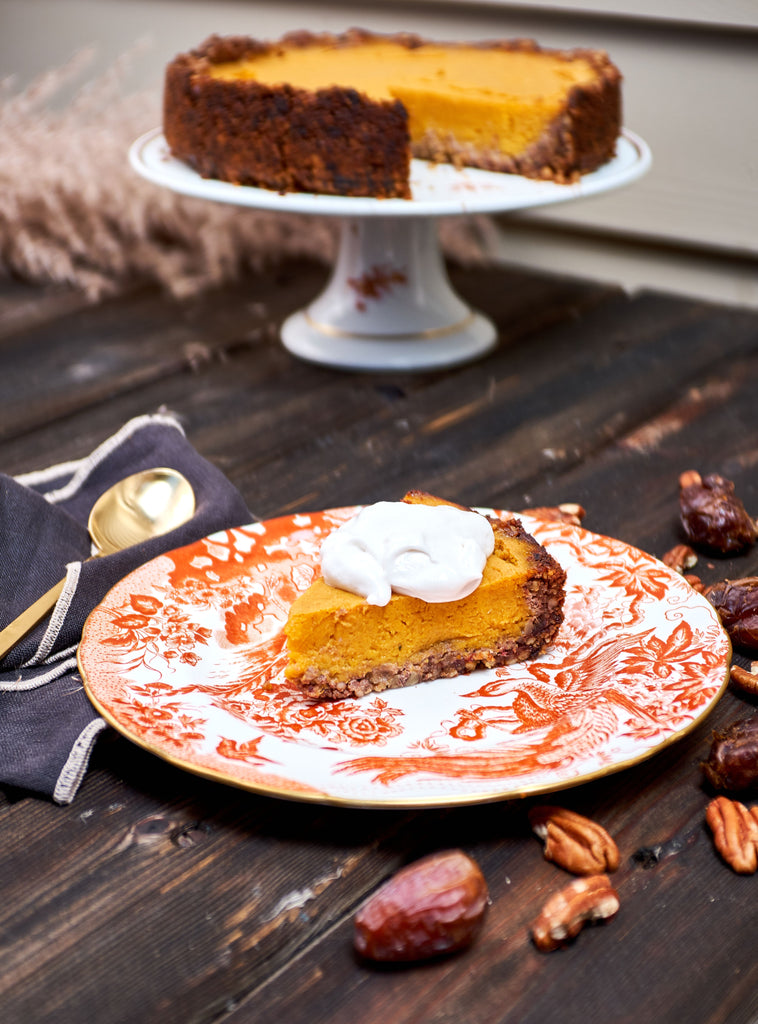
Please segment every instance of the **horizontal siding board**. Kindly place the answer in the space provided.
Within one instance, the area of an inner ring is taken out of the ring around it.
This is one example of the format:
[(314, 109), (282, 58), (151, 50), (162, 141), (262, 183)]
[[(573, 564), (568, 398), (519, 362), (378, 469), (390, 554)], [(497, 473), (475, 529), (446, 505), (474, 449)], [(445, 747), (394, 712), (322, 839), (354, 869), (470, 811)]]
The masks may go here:
[[(530, 11), (538, 10), (548, 13), (566, 13), (583, 16), (605, 16), (638, 19), (648, 19), (655, 22), (668, 22), (737, 28), (758, 28), (758, 5), (752, 0), (671, 0), (662, 5), (659, 0), (574, 0), (527, 0), (521, 3), (511, 3), (506, 0), (426, 0), (431, 4), (445, 3), (460, 7), (470, 5)], [(379, 4), (389, 2), (393, 0), (376, 0)]]
[(758, 100), (758, 35), (644, 29), (638, 26), (612, 38), (606, 31), (607, 47), (624, 74), (624, 123), (648, 142), (653, 153), (652, 171), (629, 188), (531, 214), (537, 220), (598, 229), (737, 254), (758, 254), (758, 134), (755, 130), (755, 105)]

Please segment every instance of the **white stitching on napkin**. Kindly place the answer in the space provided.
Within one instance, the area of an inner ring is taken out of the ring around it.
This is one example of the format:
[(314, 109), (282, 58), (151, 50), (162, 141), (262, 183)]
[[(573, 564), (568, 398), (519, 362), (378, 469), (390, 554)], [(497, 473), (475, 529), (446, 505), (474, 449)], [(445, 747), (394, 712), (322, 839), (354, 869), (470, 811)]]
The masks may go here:
[(56, 603), (44, 635), (34, 655), (24, 663), (24, 667), (31, 667), (43, 663), (50, 651), (57, 638), (77, 589), (83, 563), (79, 562), (68, 563), (66, 580), (63, 590)]
[(45, 660), (45, 665), (52, 665), (64, 658), (66, 658), (75, 653), (78, 647), (78, 642), (69, 647), (53, 654)]
[(54, 465), (45, 469), (32, 471), (14, 476), (15, 481), (27, 487), (32, 487), (49, 480), (73, 474), (82, 460), (72, 460), (70, 461)]
[(137, 417), (129, 421), (115, 434), (103, 442), (87, 457), (79, 461), (71, 478), (64, 486), (43, 495), (48, 502), (55, 503), (68, 499), (79, 490), (92, 472), (101, 462), (126, 440), (139, 430), (152, 424), (157, 424), (174, 427), (184, 434), (183, 428), (177, 419), (169, 414), (156, 414)]
[[(0, 682), (0, 692), (22, 692), (38, 688), (58, 678), (77, 666), (76, 657), (69, 657), (65, 660), (58, 662), (48, 672), (39, 674), (27, 679), (23, 679), (20, 674), (16, 680), (5, 682)], [(66, 650), (69, 655), (76, 650), (76, 645)]]
[(71, 803), (86, 772), (94, 744), (98, 734), (108, 725), (103, 718), (96, 718), (87, 725), (78, 736), (60, 773), (53, 794), (53, 798), (56, 803), (63, 804)]

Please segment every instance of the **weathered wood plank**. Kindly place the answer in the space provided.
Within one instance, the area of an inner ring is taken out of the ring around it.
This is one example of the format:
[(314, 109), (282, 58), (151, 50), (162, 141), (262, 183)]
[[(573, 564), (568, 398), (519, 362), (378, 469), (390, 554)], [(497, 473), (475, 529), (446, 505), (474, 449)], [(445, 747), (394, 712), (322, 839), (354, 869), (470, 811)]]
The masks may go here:
[[(324, 282), (324, 268), (303, 262), (181, 304), (153, 291), (123, 297), (60, 317), (54, 326), (39, 323), (6, 338), (4, 357), (9, 371), (0, 381), (0, 459), (11, 473), (30, 467), (34, 445), (38, 444), (43, 465), (89, 451), (100, 423), (99, 437), (106, 436), (129, 417), (168, 404), (187, 414), (190, 427), (202, 421), (195, 402), (208, 377), (209, 398), (219, 403), (204, 410), (209, 427), (223, 414), (240, 429), (232, 432), (231, 443), (267, 434), (270, 442), (300, 444), (303, 433), (310, 441), (331, 422), (344, 423), (348, 410), (361, 411), (360, 401), (352, 401), (354, 376), (300, 363), (283, 350), (278, 340), (278, 326), (284, 317), (316, 294)], [(509, 288), (498, 287), (490, 272), (460, 277), (496, 293), (502, 324), (512, 337), (531, 334), (546, 323), (571, 319), (603, 298), (609, 288), (517, 274), (508, 276)], [(393, 393), (398, 385), (372, 377), (365, 382), (363, 394)], [(222, 422), (214, 446), (222, 457), (228, 457), (230, 424)], [(404, 376), (403, 393), (425, 387), (428, 375)], [(55, 428), (60, 420), (66, 420), (66, 433)], [(302, 420), (304, 406), (312, 423)], [(3, 440), (11, 442), (5, 455)], [(80, 431), (76, 423), (88, 424)]]
[[(303, 923), (310, 936), (326, 928), (372, 884), (377, 871), (384, 872), (398, 865), (397, 844), (418, 843), (412, 836), (398, 838), (407, 828), (407, 814), (380, 815), (381, 829), (372, 813), (285, 803), (244, 793), (194, 778), (116, 740), (98, 759), (113, 762), (112, 770), (96, 769), (86, 782), (74, 808), (59, 809), (40, 801), (20, 802), (4, 814), (0, 864), (7, 894), (0, 912), (3, 955), (0, 990), (5, 1020), (158, 1020), (184, 1022), (221, 1012), (234, 993), (252, 987), (303, 944)], [(128, 972), (116, 966), (128, 957)]]
[(7, 338), (12, 340), (17, 334), (45, 324), (50, 325), (63, 316), (91, 307), (93, 304), (83, 293), (64, 286), (57, 287), (51, 286), (45, 289), (8, 278), (0, 277), (0, 355)]
[[(77, 802), (66, 809), (11, 791), (0, 802), (0, 868), (7, 890), (0, 912), (0, 1005), (9, 1024), (104, 1022), (297, 1021), (534, 1022), (685, 1020), (701, 1024), (748, 1024), (758, 1014), (758, 969), (749, 941), (757, 924), (751, 883), (719, 863), (702, 820), (707, 799), (697, 763), (706, 755), (711, 728), (755, 710), (747, 700), (729, 691), (706, 723), (649, 761), (556, 798), (606, 824), (619, 840), (623, 863), (616, 877), (623, 906), (617, 920), (583, 934), (572, 948), (546, 957), (532, 948), (527, 931), (544, 898), (567, 877), (544, 861), (520, 802), (436, 811), (374, 812), (287, 803), (236, 791), (177, 770), (113, 735), (103, 740)], [(474, 502), (514, 508), (576, 499), (587, 507), (586, 526), (661, 554), (677, 540), (677, 477), (684, 468), (719, 471), (733, 478), (751, 510), (758, 510), (757, 317), (749, 313), (650, 294), (629, 298), (616, 289), (508, 272), (454, 271), (455, 286), (495, 318), (507, 343), (477, 365), (431, 374), (347, 375), (292, 360), (274, 337), (277, 322), (319, 285), (318, 267), (257, 281), (260, 292), (233, 289), (179, 305), (147, 292), (95, 307), (25, 312), (3, 333), (3, 296), (0, 292), (0, 345), (10, 373), (0, 384), (0, 465), (13, 473), (83, 454), (129, 417), (165, 404), (179, 411), (197, 448), (224, 469), (259, 515), (394, 496), (416, 485)], [(494, 901), (475, 949), (451, 959), (405, 971), (373, 969), (357, 962), (351, 950), (352, 915), (362, 899), (400, 864), (428, 850), (461, 845), (484, 868)], [(758, 572), (758, 549), (733, 559), (701, 561), (704, 579)]]
[[(397, 376), (389, 400), (378, 407), (364, 398), (370, 386), (359, 376), (351, 386), (366, 411), (362, 418), (308, 433), (308, 396), (293, 396), (285, 424), (272, 409), (271, 434), (291, 436), (292, 444), (287, 452), (265, 451), (240, 444), (233, 424), (212, 443), (215, 450), (234, 450), (242, 493), (256, 492), (258, 509), (300, 509), (375, 500), (401, 494), (408, 486), (421, 486), (472, 504), (501, 504), (518, 492), (517, 507), (525, 504), (541, 479), (554, 478), (645, 421), (663, 414), (712, 362), (711, 337), (729, 333), (733, 360), (755, 345), (755, 324), (748, 316), (741, 320), (715, 307), (669, 309), (670, 322), (660, 315), (657, 334), (650, 323), (664, 303), (643, 298), (633, 301), (612, 298), (574, 323), (544, 333), (536, 346), (498, 353), (476, 365), (430, 379), (411, 392)], [(609, 359), (607, 351), (609, 324), (622, 317), (626, 332), (618, 359)], [(655, 371), (662, 348), (670, 368), (665, 375)], [(337, 385), (330, 401), (339, 404)], [(258, 469), (265, 462), (265, 476)]]

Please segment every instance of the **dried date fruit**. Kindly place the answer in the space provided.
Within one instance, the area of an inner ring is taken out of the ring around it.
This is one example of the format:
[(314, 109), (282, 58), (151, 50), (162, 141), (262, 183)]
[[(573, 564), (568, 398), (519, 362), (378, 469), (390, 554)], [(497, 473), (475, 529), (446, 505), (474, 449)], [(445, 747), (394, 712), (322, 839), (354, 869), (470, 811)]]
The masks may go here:
[(740, 792), (755, 789), (758, 785), (758, 716), (731, 723), (722, 731), (714, 731), (708, 759), (702, 765), (705, 776), (714, 789), (730, 792)]
[(705, 595), (718, 612), (723, 626), (735, 646), (758, 650), (758, 577), (745, 577), (737, 580), (724, 580), (706, 588)]
[(485, 880), (478, 865), (460, 850), (451, 850), (428, 856), (400, 870), (378, 889), (358, 913), (355, 920), (354, 944), (357, 951), (362, 957), (383, 962), (404, 962), (422, 960), (463, 949), (473, 941), (482, 923), (488, 902), (488, 892)]
[(737, 552), (754, 543), (758, 533), (755, 522), (748, 514), (741, 500), (734, 494), (734, 483), (716, 474), (710, 474), (703, 478), (695, 471), (688, 471), (680, 476), (680, 518), (687, 537), (691, 543), (724, 554)]

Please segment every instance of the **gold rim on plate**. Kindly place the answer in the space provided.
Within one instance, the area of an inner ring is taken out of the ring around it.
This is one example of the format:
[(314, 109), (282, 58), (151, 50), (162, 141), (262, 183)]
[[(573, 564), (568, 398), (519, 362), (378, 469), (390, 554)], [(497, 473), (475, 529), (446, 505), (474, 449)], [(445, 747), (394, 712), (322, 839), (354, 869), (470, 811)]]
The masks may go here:
[(355, 513), (356, 507), (283, 517), (216, 534), (152, 560), (119, 582), (88, 617), (77, 657), (86, 692), (103, 719), (130, 740), (173, 765), (209, 779), (279, 798), (364, 808), (441, 807), (514, 799), (568, 788), (626, 769), (652, 756), (698, 727), (728, 686), (731, 645), (712, 606), (679, 575), (654, 558), (622, 542), (570, 525), (521, 515), (524, 524), (567, 570), (566, 616), (554, 645), (535, 660), (332, 703), (310, 702), (283, 680), (285, 653), (282, 634), (289, 604), (313, 577), (323, 536)]

